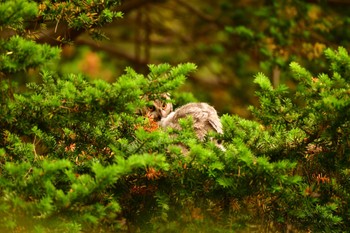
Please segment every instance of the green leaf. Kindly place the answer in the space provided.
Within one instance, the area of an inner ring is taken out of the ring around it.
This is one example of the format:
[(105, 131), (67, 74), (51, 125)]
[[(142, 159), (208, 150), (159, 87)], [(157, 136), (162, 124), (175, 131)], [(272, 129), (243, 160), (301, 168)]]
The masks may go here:
[(271, 82), (268, 77), (266, 77), (263, 73), (259, 73), (255, 76), (254, 83), (257, 83), (260, 87), (261, 88), (266, 91), (272, 91), (273, 89)]

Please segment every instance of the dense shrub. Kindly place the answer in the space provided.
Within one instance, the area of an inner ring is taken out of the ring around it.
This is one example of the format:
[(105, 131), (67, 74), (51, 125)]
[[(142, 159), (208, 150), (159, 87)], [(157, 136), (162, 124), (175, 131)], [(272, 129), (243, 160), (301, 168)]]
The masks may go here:
[[(38, 44), (29, 37), (23, 37), (25, 20), (37, 14), (37, 4), (31, 1), (18, 0), (0, 2), (0, 12), (11, 8), (12, 14), (0, 16), (0, 22), (15, 35), (0, 38), (0, 230), (7, 232), (101, 232), (115, 231), (142, 232), (232, 232), (249, 228), (280, 231), (344, 232), (349, 230), (350, 181), (349, 176), (349, 115), (349, 91), (350, 57), (342, 46), (338, 50), (326, 49), (325, 54), (329, 64), (329, 72), (324, 74), (313, 74), (296, 63), (289, 64), (296, 86), (290, 87), (283, 85), (273, 88), (269, 78), (260, 73), (255, 76), (255, 83), (261, 88), (256, 92), (260, 105), (250, 108), (255, 117), (251, 121), (237, 116), (225, 115), (221, 117), (224, 129), (224, 135), (208, 135), (222, 141), (226, 151), (220, 150), (209, 137), (203, 142), (197, 139), (193, 130), (191, 118), (181, 119), (182, 130), (160, 130), (154, 118), (141, 114), (142, 109), (152, 106), (152, 101), (161, 98), (163, 93), (173, 93), (197, 67), (191, 63), (171, 66), (167, 64), (149, 65), (148, 75), (139, 74), (129, 67), (113, 84), (100, 80), (91, 81), (79, 74), (58, 74), (49, 67), (58, 60), (60, 49)], [(89, 1), (96, 14), (90, 15), (92, 22), (86, 19), (87, 12), (80, 11), (73, 0), (66, 16), (76, 17), (83, 22), (73, 21), (71, 27), (82, 28), (93, 34), (90, 29), (110, 20), (116, 13), (103, 10), (104, 2)], [(40, 79), (35, 82), (26, 82), (25, 87), (19, 86), (16, 77), (24, 76), (24, 72), (33, 68), (41, 70)], [(48, 20), (51, 13), (63, 9), (60, 1), (55, 5), (58, 9), (42, 6), (41, 17)], [(192, 99), (190, 95), (176, 94), (173, 103), (186, 103)], [(26, 5), (26, 10), (19, 10), (15, 7)], [(113, 1), (104, 1), (113, 5)]]
[[(226, 151), (217, 148), (211, 140), (199, 142), (191, 127), (191, 118), (181, 121), (184, 130), (176, 132), (165, 132), (159, 129), (153, 119), (138, 115), (137, 110), (150, 105), (153, 98), (159, 98), (161, 93), (172, 91), (182, 82), (187, 74), (195, 69), (194, 64), (185, 64), (174, 67), (168, 65), (150, 66), (150, 73), (146, 76), (135, 73), (130, 67), (115, 83), (110, 84), (100, 80), (88, 81), (78, 74), (59, 78), (48, 72), (42, 72), (42, 84), (28, 83), (26, 92), (18, 92), (10, 88), (5, 79), (2, 83), (1, 124), (1, 224), (7, 229), (45, 230), (55, 226), (56, 231), (77, 231), (89, 229), (119, 229), (159, 231), (173, 229), (198, 229), (201, 224), (210, 225), (215, 223), (221, 230), (232, 230), (257, 223), (280, 229), (292, 228), (316, 231), (345, 231), (348, 225), (349, 189), (349, 85), (347, 81), (350, 67), (350, 58), (343, 48), (336, 51), (329, 49), (325, 53), (330, 62), (330, 73), (314, 76), (294, 62), (290, 66), (298, 85), (292, 90), (284, 85), (273, 89), (268, 78), (262, 74), (257, 74), (255, 81), (261, 88), (257, 93), (261, 105), (251, 108), (257, 120), (246, 120), (236, 116), (224, 115), (222, 119), (225, 134), (214, 136), (224, 141)], [(190, 149), (186, 155), (181, 154), (183, 145)]]

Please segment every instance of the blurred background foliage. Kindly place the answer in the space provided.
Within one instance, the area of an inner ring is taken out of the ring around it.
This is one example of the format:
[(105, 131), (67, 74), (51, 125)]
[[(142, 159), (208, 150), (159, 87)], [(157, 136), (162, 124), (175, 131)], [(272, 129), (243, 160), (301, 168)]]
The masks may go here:
[[(129, 66), (141, 73), (147, 73), (147, 64), (194, 62), (198, 67), (198, 71), (189, 78), (181, 91), (191, 92), (198, 100), (208, 102), (216, 107), (220, 114), (233, 113), (245, 117), (250, 117), (247, 106), (256, 104), (253, 82), (254, 75), (258, 72), (263, 72), (272, 78), (274, 86), (282, 82), (293, 88), (294, 82), (288, 78), (288, 63), (295, 61), (313, 72), (327, 72), (321, 55), (326, 47), (335, 48), (339, 46), (350, 49), (350, 17), (349, 13), (350, 1), (344, 0), (282, 0), (278, 1), (246, 0), (233, 1), (229, 0), (188, 1), (180, 0), (127, 0), (119, 4), (115, 1), (107, 1), (110, 10), (103, 8), (103, 14), (99, 13), (98, 1), (85, 1), (85, 5), (77, 7), (72, 3), (58, 1), (53, 4), (49, 1), (38, 1), (40, 18), (35, 22), (31, 22), (27, 36), (32, 36), (38, 42), (62, 46), (62, 58), (56, 71), (64, 73), (70, 72), (77, 73), (82, 72), (93, 79), (102, 79), (112, 82), (124, 72), (125, 67)], [(34, 79), (37, 75), (37, 71), (31, 70), (28, 74)], [(3, 31), (1, 37), (9, 37), (10, 32)], [(74, 21), (71, 16), (79, 13), (78, 20)], [(61, 16), (54, 19), (48, 18), (57, 13)], [(123, 20), (111, 20), (122, 16)], [(54, 20), (49, 24), (45, 24), (46, 20)]]

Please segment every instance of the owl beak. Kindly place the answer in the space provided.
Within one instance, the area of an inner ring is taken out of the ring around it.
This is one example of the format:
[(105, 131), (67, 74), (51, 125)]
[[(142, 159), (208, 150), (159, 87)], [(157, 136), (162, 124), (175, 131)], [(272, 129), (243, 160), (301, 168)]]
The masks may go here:
[(165, 118), (168, 114), (165, 110), (162, 109), (160, 110), (161, 118)]

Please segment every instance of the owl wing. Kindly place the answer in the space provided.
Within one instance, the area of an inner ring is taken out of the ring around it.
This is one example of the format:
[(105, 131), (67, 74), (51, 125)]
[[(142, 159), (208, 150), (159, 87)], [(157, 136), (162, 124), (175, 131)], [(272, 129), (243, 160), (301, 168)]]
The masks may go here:
[(222, 126), (222, 125), (219, 118), (215, 115), (216, 116), (211, 115), (208, 120), (209, 124), (213, 127), (216, 132), (221, 134), (223, 133)]
[(175, 116), (176, 120), (177, 120), (181, 118), (185, 118), (189, 115), (192, 115), (194, 123), (201, 121), (202, 119), (206, 119), (209, 115), (209, 113), (196, 105), (192, 104), (189, 104), (182, 107), (177, 110)]
[(216, 132), (221, 134), (223, 133), (222, 126), (220, 119), (215, 109), (211, 106), (207, 104), (203, 103), (201, 103), (202, 113), (204, 114), (203, 116), (203, 120), (205, 120)]
[(208, 126), (212, 128), (213, 128), (213, 130), (219, 133), (223, 133), (222, 126), (219, 118), (217, 114), (215, 109), (210, 106), (206, 104), (198, 103), (200, 104), (185, 105), (185, 108), (179, 109), (179, 110), (176, 115), (177, 119), (186, 117), (187, 116), (192, 114), (195, 127), (199, 129), (204, 129), (208, 127)]

